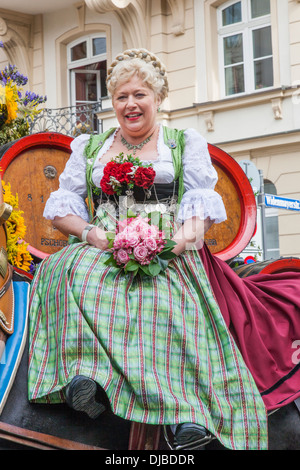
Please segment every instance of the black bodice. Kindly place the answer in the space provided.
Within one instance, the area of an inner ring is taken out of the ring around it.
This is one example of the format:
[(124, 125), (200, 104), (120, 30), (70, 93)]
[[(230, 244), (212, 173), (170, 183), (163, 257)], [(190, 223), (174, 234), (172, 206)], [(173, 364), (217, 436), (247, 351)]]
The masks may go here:
[[(156, 201), (169, 200), (169, 201), (178, 194), (178, 190), (179, 184), (177, 179), (171, 183), (167, 184), (155, 184), (151, 187), (149, 191), (150, 197), (147, 196), (148, 189), (147, 191), (142, 188), (136, 187), (133, 189), (133, 197), (137, 203), (144, 203)], [(93, 194), (93, 201), (96, 209), (99, 204), (109, 201), (114, 202), (118, 202), (118, 196), (104, 194), (101, 190), (99, 195)], [(122, 194), (122, 195), (126, 196), (125, 189)]]

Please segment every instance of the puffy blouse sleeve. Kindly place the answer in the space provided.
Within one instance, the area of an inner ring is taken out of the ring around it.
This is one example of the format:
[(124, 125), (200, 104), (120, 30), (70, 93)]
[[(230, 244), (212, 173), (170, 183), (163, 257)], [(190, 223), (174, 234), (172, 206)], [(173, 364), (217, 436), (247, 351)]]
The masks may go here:
[(179, 208), (178, 219), (181, 222), (194, 216), (198, 216), (202, 221), (208, 217), (218, 223), (226, 220), (226, 212), (222, 198), (214, 189), (218, 178), (217, 173), (211, 161), (206, 140), (194, 129), (187, 129), (184, 134), (185, 136), (185, 148), (183, 156), (183, 178), (185, 191)]
[(65, 168), (59, 178), (59, 189), (51, 193), (49, 198), (46, 203), (43, 216), (47, 219), (53, 220), (56, 216), (63, 217), (70, 214), (79, 216), (88, 222), (89, 219), (88, 212), (85, 201), (87, 195), (86, 178), (86, 162), (84, 156), (84, 149), (90, 136), (85, 134), (83, 134), (73, 140), (71, 144), (71, 154), (69, 159), (66, 164)]

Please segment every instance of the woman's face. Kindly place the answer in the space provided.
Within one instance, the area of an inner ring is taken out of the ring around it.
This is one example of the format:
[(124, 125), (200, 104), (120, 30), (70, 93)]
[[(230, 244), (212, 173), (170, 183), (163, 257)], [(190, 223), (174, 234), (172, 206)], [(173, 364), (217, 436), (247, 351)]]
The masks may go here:
[(160, 104), (160, 100), (156, 98), (154, 92), (142, 80), (138, 75), (134, 75), (129, 81), (117, 87), (113, 97), (113, 106), (120, 126), (123, 133), (130, 137), (141, 137), (148, 136), (151, 131), (153, 132), (156, 122), (157, 108)]

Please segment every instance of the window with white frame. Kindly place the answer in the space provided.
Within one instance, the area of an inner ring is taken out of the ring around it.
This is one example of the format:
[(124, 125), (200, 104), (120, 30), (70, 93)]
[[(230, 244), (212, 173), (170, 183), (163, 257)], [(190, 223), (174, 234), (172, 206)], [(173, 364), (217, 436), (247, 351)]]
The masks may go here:
[(105, 34), (94, 34), (76, 40), (68, 45), (68, 66), (70, 77), (70, 86), (71, 104), (75, 105), (93, 103), (98, 101), (102, 98), (107, 96), (106, 82), (107, 60), (107, 50)]
[(273, 86), (273, 62), (271, 28), (270, 0), (241, 0), (227, 2), (218, 8), (218, 28), (221, 83), (224, 97), (246, 93), (251, 93), (258, 90), (269, 88)]

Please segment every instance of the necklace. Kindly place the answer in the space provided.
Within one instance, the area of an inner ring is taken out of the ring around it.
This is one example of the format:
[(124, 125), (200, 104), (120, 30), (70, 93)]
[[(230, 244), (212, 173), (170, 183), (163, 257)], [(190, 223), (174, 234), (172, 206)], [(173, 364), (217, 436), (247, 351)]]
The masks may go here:
[(136, 145), (131, 144), (128, 142), (127, 142), (125, 138), (121, 135), (121, 141), (124, 146), (130, 151), (131, 150), (133, 150), (133, 155), (137, 154), (136, 153), (136, 149), (141, 150), (145, 144), (149, 142), (153, 134), (152, 134), (140, 143)]

